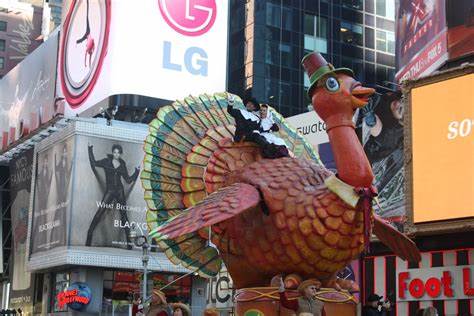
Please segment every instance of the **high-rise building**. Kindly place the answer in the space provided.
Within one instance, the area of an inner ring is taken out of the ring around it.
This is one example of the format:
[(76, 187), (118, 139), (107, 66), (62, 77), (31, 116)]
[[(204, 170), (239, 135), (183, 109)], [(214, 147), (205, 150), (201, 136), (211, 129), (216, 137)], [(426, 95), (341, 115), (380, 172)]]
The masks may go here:
[(15, 1), (0, 0), (0, 78), (4, 76), (8, 71), (14, 67), (21, 61), (41, 43), (40, 37), (42, 29), (42, 8), (31, 4)]
[(309, 80), (303, 71), (300, 62), (305, 53), (318, 50), (331, 63), (336, 67), (343, 66), (353, 69), (358, 79), (369, 85), (375, 86), (383, 86), (393, 81), (395, 70), (395, 0), (251, 0), (245, 1), (231, 0), (229, 71), (229, 91), (242, 95), (250, 93), (262, 102), (268, 102), (286, 117), (307, 111), (307, 106), (310, 102), (306, 96), (305, 89), (309, 84)]

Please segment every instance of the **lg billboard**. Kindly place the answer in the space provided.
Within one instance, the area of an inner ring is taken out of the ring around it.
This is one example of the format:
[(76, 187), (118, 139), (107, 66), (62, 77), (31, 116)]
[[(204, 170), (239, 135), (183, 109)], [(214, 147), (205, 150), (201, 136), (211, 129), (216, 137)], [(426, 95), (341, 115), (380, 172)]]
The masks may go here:
[(224, 91), (226, 87), (228, 23), (228, 1), (206, 0), (147, 0), (139, 1), (97, 0), (71, 1), (65, 6), (68, 10), (63, 22), (58, 70), (59, 76), (59, 88), (67, 102), (66, 115), (87, 114), (99, 111), (95, 105), (113, 95), (122, 94), (133, 94), (172, 100), (191, 94), (198, 94), (206, 92)]

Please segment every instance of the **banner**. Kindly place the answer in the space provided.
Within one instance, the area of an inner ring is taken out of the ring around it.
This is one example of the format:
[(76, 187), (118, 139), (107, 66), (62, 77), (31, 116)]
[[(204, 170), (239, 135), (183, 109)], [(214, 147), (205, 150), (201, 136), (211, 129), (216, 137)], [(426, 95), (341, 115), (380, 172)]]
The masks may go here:
[(382, 95), (376, 95), (370, 100), (369, 104), (359, 111), (356, 131), (364, 147), (364, 150), (372, 166), (375, 178), (375, 185), (379, 192), (378, 199), (381, 206), (376, 205), (374, 209), (377, 214), (393, 223), (399, 230), (403, 230), (403, 224), (406, 218), (404, 187), (405, 180), (404, 173), (403, 138), (403, 122), (404, 108), (398, 93), (394, 92), (390, 92)]
[(50, 38), (28, 56), (0, 80), (0, 137), (3, 139), (1, 145), (4, 150), (9, 144), (26, 135), (44, 123), (50, 120), (56, 112), (62, 110), (55, 107), (55, 94), (57, 55), (59, 33), (57, 32), (50, 36)]
[(12, 232), (13, 241), (12, 250), (12, 259), (10, 267), (10, 278), (11, 282), (10, 299), (10, 307), (15, 309), (20, 308), (26, 313), (31, 313), (33, 305), (33, 278), (26, 268), (26, 247), (28, 224), (28, 213), (30, 198), (33, 157), (33, 149), (30, 149), (20, 156), (10, 162), (10, 191), (12, 203), (11, 208)]
[(174, 100), (188, 94), (198, 94), (206, 92), (224, 91), (226, 87), (228, 20), (228, 0), (143, 0), (139, 5), (134, 1), (106, 0), (70, 0), (65, 3), (64, 8), (67, 13), (63, 22), (60, 47), (60, 56), (58, 68), (59, 80), (58, 89), (67, 100), (66, 115), (87, 114), (96, 113), (99, 109), (98, 103), (113, 95), (122, 94), (135, 94), (169, 100)]
[(67, 237), (67, 214), (70, 204), (71, 180), (71, 174), (73, 163), (73, 137), (66, 140), (38, 153), (37, 158), (37, 166), (35, 182), (35, 191), (30, 252), (35, 253), (66, 245)]
[(133, 241), (128, 238), (131, 230), (147, 232), (146, 218), (146, 203), (143, 198), (144, 194), (140, 183), (139, 174), (144, 155), (143, 144), (123, 141), (118, 141), (96, 137), (78, 135), (76, 139), (75, 173), (72, 210), (70, 246), (105, 247), (133, 249)]
[(396, 34), (397, 40), (396, 45), (397, 67), (398, 71), (395, 77), (399, 81), (416, 78), (427, 75), (439, 68), (448, 58), (447, 47), (445, 5), (445, 0), (397, 0), (397, 30)]
[(448, 28), (448, 43), (449, 59), (455, 59), (474, 54), (474, 4), (472, 0), (447, 0), (447, 18)]

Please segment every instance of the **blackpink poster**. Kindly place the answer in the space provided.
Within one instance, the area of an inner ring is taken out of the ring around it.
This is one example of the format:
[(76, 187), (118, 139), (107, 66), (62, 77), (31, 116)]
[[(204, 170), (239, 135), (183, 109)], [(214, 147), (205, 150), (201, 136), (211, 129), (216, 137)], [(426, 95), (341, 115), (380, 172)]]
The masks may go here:
[(146, 205), (143, 199), (143, 191), (138, 180), (143, 155), (142, 144), (107, 139), (95, 137), (77, 136), (76, 169), (71, 225), (71, 246), (106, 247), (129, 249), (133, 249), (133, 244), (129, 237), (130, 229), (147, 230), (145, 217), (146, 211)]
[(33, 211), (31, 246), (31, 253), (47, 250), (61, 246), (65, 246), (67, 241), (67, 215), (70, 199), (71, 181), (73, 142), (71, 138), (63, 142), (59, 143), (38, 153), (35, 186), (35, 193)]

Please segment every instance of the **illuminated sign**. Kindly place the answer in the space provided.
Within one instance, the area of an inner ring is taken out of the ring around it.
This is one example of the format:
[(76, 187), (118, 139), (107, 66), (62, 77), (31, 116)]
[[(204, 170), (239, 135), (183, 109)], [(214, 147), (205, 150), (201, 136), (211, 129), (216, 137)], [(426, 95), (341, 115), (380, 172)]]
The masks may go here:
[(397, 273), (397, 301), (439, 300), (449, 300), (470, 299), (474, 299), (474, 266), (454, 266), (433, 268), (411, 269), (404, 270)]
[(77, 310), (81, 310), (83, 307), (88, 305), (91, 299), (91, 290), (85, 283), (77, 282), (74, 283), (64, 291), (57, 294), (56, 298), (60, 309), (64, 308), (65, 305), (67, 305), (72, 309)]
[(412, 148), (413, 218), (415, 223), (472, 217), (474, 217), (474, 169), (474, 97), (474, 73), (463, 76), (414, 88), (411, 90), (412, 132)]
[(60, 58), (58, 70), (59, 76), (59, 95), (65, 98), (65, 116), (81, 114), (88, 116), (100, 111), (102, 101), (113, 95), (128, 94), (142, 95), (167, 100), (175, 100), (184, 94), (200, 94), (226, 90), (228, 19), (228, 11), (229, 1), (203, 0), (144, 0), (137, 6), (135, 1), (104, 0), (85, 1), (73, 0), (70, 5), (61, 33)]

